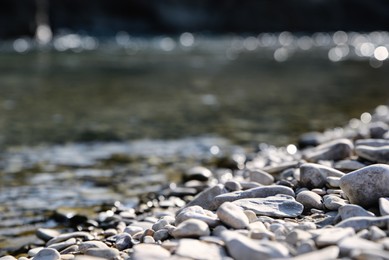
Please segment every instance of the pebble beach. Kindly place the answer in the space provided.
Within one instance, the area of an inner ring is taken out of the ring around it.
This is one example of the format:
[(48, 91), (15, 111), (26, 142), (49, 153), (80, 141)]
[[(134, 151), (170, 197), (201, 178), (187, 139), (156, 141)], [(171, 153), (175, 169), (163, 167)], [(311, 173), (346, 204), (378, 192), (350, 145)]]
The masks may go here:
[[(353, 119), (342, 127), (303, 134), (297, 143), (283, 147), (261, 144), (253, 151), (227, 154), (212, 160), (200, 160), (184, 169), (180, 177), (155, 191), (139, 196), (139, 202), (132, 206), (117, 201), (113, 206), (100, 208), (95, 217), (85, 216), (66, 229), (37, 228), (35, 232), (36, 240), (23, 251), (0, 257), (1, 260), (105, 259), (211, 259), (242, 259), (389, 259), (389, 106), (381, 105), (370, 113), (363, 113), (360, 119)], [(169, 163), (172, 167), (182, 162), (178, 159)]]

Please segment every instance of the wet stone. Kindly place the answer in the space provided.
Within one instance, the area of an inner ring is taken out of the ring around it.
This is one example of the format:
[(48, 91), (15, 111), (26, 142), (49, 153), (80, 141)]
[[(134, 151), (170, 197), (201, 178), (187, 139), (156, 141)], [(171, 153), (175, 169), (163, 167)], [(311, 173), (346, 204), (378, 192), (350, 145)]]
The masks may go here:
[(245, 213), (244, 213), (242, 208), (230, 202), (224, 202), (218, 209), (216, 213), (220, 220), (226, 225), (236, 229), (242, 229), (247, 228), (249, 224), (249, 220)]
[(311, 208), (322, 209), (323, 209), (322, 197), (319, 195), (311, 191), (303, 191), (299, 193), (298, 193), (296, 197), (296, 201), (300, 202), (304, 206), (304, 210), (310, 210)]
[(352, 204), (356, 204), (366, 208), (367, 207), (375, 206), (378, 202), (379, 198), (389, 196), (389, 165), (379, 164), (368, 166), (350, 173), (349, 173), (341, 178), (340, 186), (343, 191)]
[(210, 231), (207, 224), (204, 222), (200, 220), (194, 219), (188, 219), (179, 224), (176, 229), (172, 232), (173, 237), (178, 238), (187, 238), (204, 236), (208, 236), (210, 233)]
[(36, 260), (57, 260), (61, 259), (61, 256), (57, 250), (49, 248), (45, 248), (41, 250), (31, 259)]
[(297, 217), (302, 213), (303, 209), (303, 205), (296, 201), (295, 201), (293, 197), (282, 195), (278, 196), (272, 196), (264, 198), (254, 198), (242, 199), (234, 201), (233, 203), (238, 206), (246, 210), (251, 210), (258, 215), (262, 215), (274, 217)]

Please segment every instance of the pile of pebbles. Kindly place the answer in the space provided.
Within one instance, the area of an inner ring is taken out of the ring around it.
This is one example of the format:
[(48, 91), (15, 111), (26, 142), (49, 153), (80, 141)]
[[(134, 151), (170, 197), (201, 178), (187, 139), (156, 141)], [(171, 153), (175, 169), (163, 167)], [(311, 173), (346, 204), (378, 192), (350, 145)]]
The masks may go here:
[[(73, 230), (61, 233), (57, 230), (40, 228), (35, 234), (42, 242), (37, 242), (26, 256), (19, 256), (18, 260), (91, 259), (237, 259), (243, 260), (292, 258), (300, 259), (389, 259), (389, 106), (379, 106), (373, 114), (364, 113), (360, 119), (353, 119), (343, 128), (331, 129), (323, 133), (309, 133), (302, 136), (298, 146), (276, 147), (261, 144), (255, 152), (243, 154), (233, 154), (219, 160), (218, 167), (197, 166), (188, 169), (183, 175), (182, 182), (171, 184), (160, 191), (144, 196), (137, 207), (129, 208), (118, 203), (110, 209), (100, 212), (96, 219), (88, 219)], [(12, 255), (0, 259), (15, 259)]]

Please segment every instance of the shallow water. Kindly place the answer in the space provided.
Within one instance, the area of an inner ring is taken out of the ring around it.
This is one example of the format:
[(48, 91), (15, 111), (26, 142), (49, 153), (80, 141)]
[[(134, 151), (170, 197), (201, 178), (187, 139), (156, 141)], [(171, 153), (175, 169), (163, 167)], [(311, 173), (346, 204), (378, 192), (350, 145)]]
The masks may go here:
[[(389, 68), (386, 62), (377, 64), (351, 52), (336, 63), (330, 53), (337, 46), (329, 43), (304, 50), (293, 47), (245, 47), (246, 38), (205, 39), (192, 47), (165, 45), (156, 48), (151, 40), (145, 48), (124, 47), (117, 43), (108, 43), (94, 50), (82, 51), (75, 49), (62, 52), (54, 49), (32, 50), (20, 53), (6, 51), (0, 52), (0, 185), (0, 233), (0, 255), (19, 248), (36, 239), (32, 234), (37, 227), (58, 227), (55, 215), (94, 214), (96, 207), (114, 204), (117, 200), (128, 206), (138, 204), (138, 195), (159, 190), (173, 180), (178, 180), (183, 171), (190, 166), (211, 164), (213, 160), (232, 153), (243, 153), (237, 144), (247, 147), (263, 142), (279, 145), (295, 142), (301, 133), (339, 126), (389, 100), (387, 72)], [(281, 55), (279, 49), (288, 51), (287, 57)], [(156, 41), (159, 45), (166, 39)]]

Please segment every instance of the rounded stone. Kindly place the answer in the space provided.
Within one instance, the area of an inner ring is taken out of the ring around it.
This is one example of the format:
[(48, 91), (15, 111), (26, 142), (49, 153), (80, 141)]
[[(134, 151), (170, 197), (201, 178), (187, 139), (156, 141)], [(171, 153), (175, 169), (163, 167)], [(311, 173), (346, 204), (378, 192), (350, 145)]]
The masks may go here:
[(340, 181), (340, 186), (351, 203), (359, 205), (366, 208), (368, 207), (375, 206), (378, 202), (379, 198), (389, 196), (389, 165), (381, 164), (377, 164), (368, 166), (350, 173), (342, 177)]
[(249, 224), (249, 220), (245, 213), (244, 213), (242, 208), (230, 202), (224, 202), (218, 209), (216, 213), (220, 220), (226, 225), (236, 229), (242, 229), (247, 228)]
[(322, 197), (316, 193), (311, 191), (303, 191), (299, 193), (298, 193), (296, 197), (296, 201), (301, 202), (299, 203), (303, 204), (305, 210), (310, 210), (311, 208), (322, 209), (323, 209)]
[(61, 259), (61, 256), (57, 250), (49, 248), (45, 248), (41, 250), (33, 257), (33, 260), (56, 260)]
[(197, 167), (190, 168), (184, 175), (184, 181), (196, 180), (201, 181), (207, 181), (211, 178), (212, 174), (212, 172), (208, 169), (204, 167), (200, 166), (195, 166)]
[(254, 182), (257, 182), (263, 185), (270, 185), (274, 183), (274, 177), (268, 173), (260, 170), (254, 170), (256, 171), (251, 171), (249, 172), (250, 180)]
[(188, 219), (179, 224), (176, 229), (175, 228), (172, 232), (173, 237), (178, 238), (184, 238), (184, 237), (188, 238), (195, 237), (206, 236), (210, 235), (210, 231), (208, 225), (203, 221), (196, 219)]

